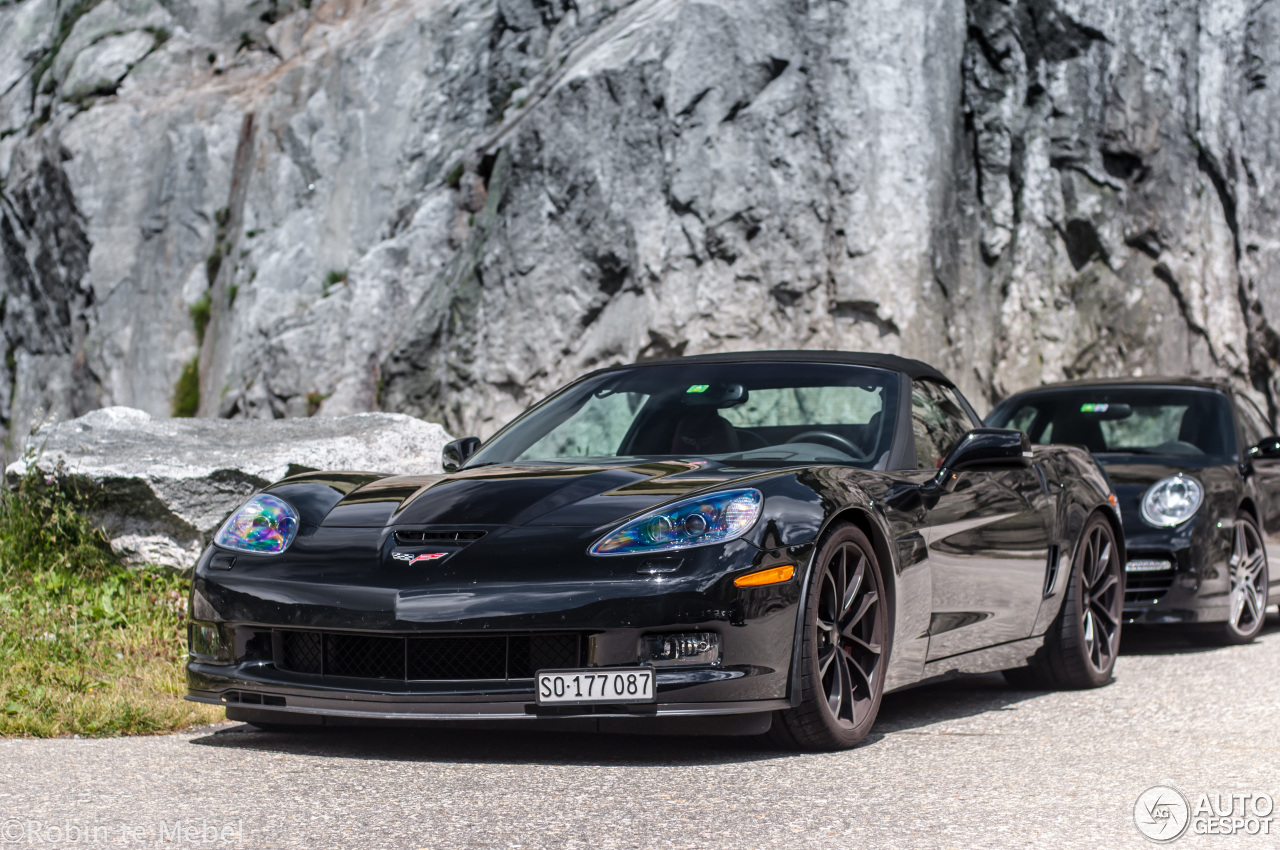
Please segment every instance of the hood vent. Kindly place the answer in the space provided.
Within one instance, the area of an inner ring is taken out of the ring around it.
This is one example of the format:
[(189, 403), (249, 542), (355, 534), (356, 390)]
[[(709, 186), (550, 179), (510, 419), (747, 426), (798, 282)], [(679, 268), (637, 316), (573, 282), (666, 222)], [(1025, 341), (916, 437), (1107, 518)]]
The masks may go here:
[(479, 530), (467, 530), (428, 529), (424, 530), (395, 530), (395, 542), (400, 545), (422, 545), (441, 544), (466, 545), (483, 537), (487, 531)]

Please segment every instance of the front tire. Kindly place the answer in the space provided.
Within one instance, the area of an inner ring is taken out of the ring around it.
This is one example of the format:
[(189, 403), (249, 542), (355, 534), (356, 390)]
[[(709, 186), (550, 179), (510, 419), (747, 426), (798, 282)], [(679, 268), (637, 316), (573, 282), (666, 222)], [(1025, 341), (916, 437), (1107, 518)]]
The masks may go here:
[(770, 733), (775, 743), (792, 749), (836, 750), (854, 747), (866, 737), (876, 719), (883, 694), (884, 675), (889, 653), (888, 610), (883, 576), (869, 540), (856, 526), (840, 525), (827, 532), (819, 546), (806, 597), (800, 666), (801, 701), (797, 707), (777, 712)]
[(1076, 689), (1097, 688), (1110, 682), (1119, 645), (1124, 592), (1124, 573), (1114, 532), (1104, 516), (1095, 514), (1085, 525), (1078, 543), (1063, 604), (1046, 637), (1044, 647), (1031, 659), (1029, 667), (1004, 671), (1005, 679), (1015, 688)]
[(1229, 619), (1217, 629), (1216, 636), (1219, 643), (1230, 645), (1246, 644), (1252, 642), (1262, 630), (1266, 617), (1265, 612), (1268, 601), (1269, 571), (1266, 554), (1256, 522), (1246, 513), (1240, 512), (1237, 517), (1233, 549), (1229, 564), (1231, 582)]

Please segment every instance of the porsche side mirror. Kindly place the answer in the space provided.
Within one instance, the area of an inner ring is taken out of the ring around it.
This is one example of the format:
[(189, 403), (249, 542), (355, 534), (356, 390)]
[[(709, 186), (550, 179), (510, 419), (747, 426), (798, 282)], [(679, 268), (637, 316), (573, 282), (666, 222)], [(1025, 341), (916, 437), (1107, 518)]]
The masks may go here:
[(1275, 436), (1271, 436), (1264, 439), (1250, 450), (1250, 455), (1255, 458), (1260, 458), (1271, 459), (1280, 458), (1280, 437)]
[(978, 428), (967, 433), (952, 450), (941, 466), (942, 472), (957, 472), (966, 470), (1023, 467), (1030, 466), (1032, 454), (1029, 439), (1024, 432), (1012, 429)]
[(466, 437), (446, 444), (442, 451), (442, 465), (445, 473), (457, 472), (476, 451), (481, 443), (478, 437)]

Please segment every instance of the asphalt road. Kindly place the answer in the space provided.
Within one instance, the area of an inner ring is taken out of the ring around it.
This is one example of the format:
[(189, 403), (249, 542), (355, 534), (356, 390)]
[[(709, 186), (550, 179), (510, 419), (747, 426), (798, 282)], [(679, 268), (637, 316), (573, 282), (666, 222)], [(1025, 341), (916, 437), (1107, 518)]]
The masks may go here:
[[(1137, 795), (1153, 785), (1170, 783), (1196, 802), (1200, 794), (1265, 792), (1280, 802), (1280, 623), (1273, 614), (1264, 637), (1251, 646), (1211, 650), (1165, 632), (1127, 633), (1113, 685), (1092, 692), (1036, 693), (1010, 690), (999, 676), (970, 677), (889, 696), (870, 740), (855, 751), (819, 755), (776, 752), (742, 740), (447, 731), (331, 730), (309, 735), (271, 734), (235, 723), (185, 735), (111, 740), (0, 740), (0, 846), (181, 846), (433, 848), (508, 848), (1009, 847), (1013, 846), (1152, 847), (1133, 825)], [(1274, 836), (1188, 834), (1175, 847), (1280, 847), (1279, 815)]]

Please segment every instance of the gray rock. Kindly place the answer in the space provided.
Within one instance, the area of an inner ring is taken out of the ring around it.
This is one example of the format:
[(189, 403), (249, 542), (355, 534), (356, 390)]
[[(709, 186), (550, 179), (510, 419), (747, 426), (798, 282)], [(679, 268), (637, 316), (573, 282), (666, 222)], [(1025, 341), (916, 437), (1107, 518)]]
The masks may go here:
[[(184, 368), (198, 366), (201, 416), (264, 418), (396, 409), (440, 421), (453, 432), (487, 435), (532, 400), (591, 367), (639, 358), (760, 347), (874, 349), (924, 358), (947, 370), (980, 407), (1004, 393), (1058, 377), (1183, 373), (1224, 375), (1275, 406), (1280, 345), (1280, 139), (1280, 10), (1241, 0), (900, 0), (870, 5), (718, 0), (413, 0), (377, 4), (257, 3), (106, 0), (78, 21), (53, 63), (70, 69), (100, 36), (99, 16), (137, 32), (157, 9), (172, 17), (172, 37), (130, 70), (115, 95), (76, 105), (43, 90), (0, 102), (0, 114), (20, 115), (21, 132), (0, 138), (0, 289), (5, 296), (4, 430), (19, 434), (43, 412), (67, 417), (116, 403), (167, 416)], [(6, 61), (18, 70), (49, 60), (53, 42), (33, 23), (30, 58)], [(23, 0), (0, 14), (44, 21), (43, 0)], [(191, 318), (210, 305), (203, 339)]]
[[(111, 37), (149, 29), (155, 34), (172, 27), (174, 22), (172, 15), (154, 0), (103, 0), (79, 17), (54, 57), (51, 69), (54, 78), (65, 85), (74, 64), (80, 61), (83, 53)], [(136, 62), (134, 57), (129, 64)]]
[(114, 93), (120, 82), (131, 69), (152, 50), (155, 44), (155, 36), (143, 31), (135, 31), (124, 34), (103, 38), (78, 54), (68, 70), (60, 88), (60, 94), (67, 99), (81, 99), (93, 94)]
[(307, 418), (259, 422), (234, 422), (206, 419), (155, 419), (138, 409), (111, 406), (68, 421), (45, 425), (30, 436), (23, 458), (7, 467), (6, 476), (11, 483), (36, 468), (41, 474), (73, 477), (96, 504), (94, 518), (106, 529), (118, 554), (131, 563), (149, 563), (183, 571), (189, 569), (222, 521), (251, 494), (286, 475), (312, 470), (353, 470), (421, 474), (440, 473), (440, 453), (449, 438), (440, 426), (400, 414), (368, 413), (335, 418)]

